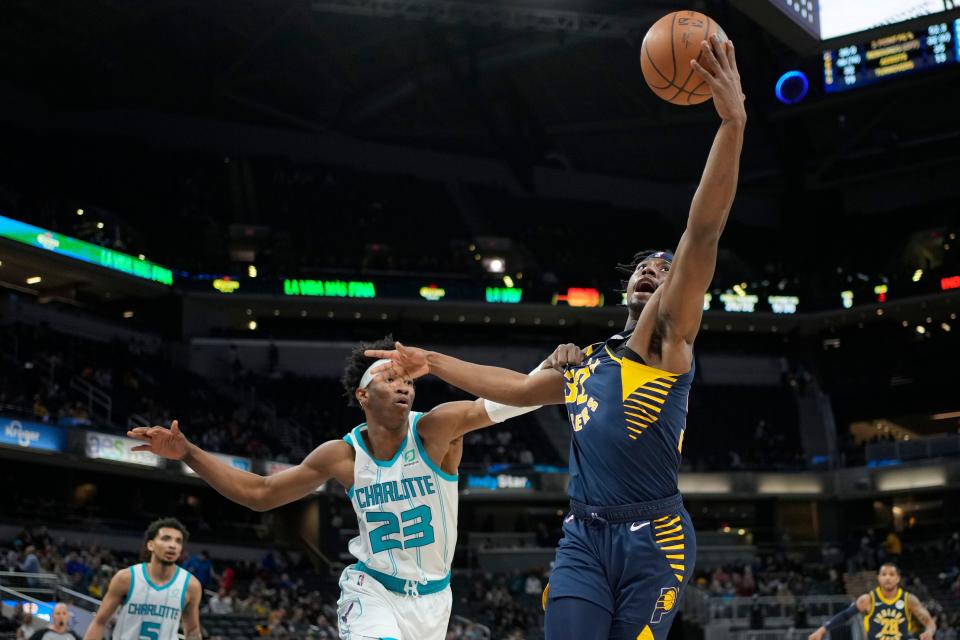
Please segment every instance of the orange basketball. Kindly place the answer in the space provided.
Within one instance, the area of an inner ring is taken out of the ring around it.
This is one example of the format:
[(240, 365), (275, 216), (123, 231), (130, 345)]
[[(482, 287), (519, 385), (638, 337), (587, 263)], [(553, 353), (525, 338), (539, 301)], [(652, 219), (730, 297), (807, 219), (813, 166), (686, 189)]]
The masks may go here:
[(722, 40), (728, 39), (716, 21), (703, 14), (695, 11), (678, 11), (664, 16), (651, 26), (644, 38), (641, 47), (641, 67), (646, 83), (657, 96), (673, 104), (682, 105), (699, 104), (711, 98), (712, 93), (709, 87), (690, 65), (691, 58), (701, 62), (701, 43), (717, 32)]

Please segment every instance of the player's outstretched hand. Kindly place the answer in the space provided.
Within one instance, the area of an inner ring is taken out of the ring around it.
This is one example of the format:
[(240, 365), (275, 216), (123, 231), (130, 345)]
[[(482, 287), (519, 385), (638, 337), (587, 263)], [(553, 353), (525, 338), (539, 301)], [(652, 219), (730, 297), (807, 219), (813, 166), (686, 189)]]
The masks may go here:
[(160, 457), (177, 460), (181, 460), (185, 458), (189, 450), (189, 442), (179, 429), (178, 420), (173, 420), (169, 429), (160, 426), (148, 427), (138, 427), (128, 431), (128, 436), (143, 441), (147, 444), (132, 447), (132, 451), (149, 451)]
[(396, 341), (394, 350), (366, 350), (364, 354), (368, 357), (393, 360), (392, 364), (384, 364), (371, 371), (375, 378), (381, 378), (385, 376), (406, 376), (412, 379), (422, 377), (430, 373), (427, 351), (416, 347), (407, 347)]
[(713, 101), (718, 113), (723, 120), (745, 123), (747, 115), (744, 105), (745, 97), (743, 93), (732, 41), (721, 41), (718, 35), (714, 34), (701, 43), (702, 64), (692, 59), (690, 63), (695, 72), (709, 85), (713, 95)]
[(582, 351), (577, 345), (570, 343), (559, 345), (553, 353), (546, 360), (541, 367), (543, 369), (556, 369), (562, 373), (568, 365), (579, 365), (582, 361), (584, 356)]
[(828, 631), (823, 627), (821, 627), (808, 636), (808, 640), (822, 640)]

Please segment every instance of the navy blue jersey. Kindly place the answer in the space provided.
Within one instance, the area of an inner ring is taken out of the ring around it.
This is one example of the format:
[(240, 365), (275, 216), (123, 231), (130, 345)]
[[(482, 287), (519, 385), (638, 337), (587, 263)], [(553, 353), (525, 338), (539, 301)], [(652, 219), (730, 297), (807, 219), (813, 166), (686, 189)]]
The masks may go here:
[(910, 637), (910, 633), (914, 631), (912, 615), (909, 609), (909, 602), (910, 594), (899, 588), (891, 599), (886, 599), (881, 589), (878, 587), (870, 592), (871, 604), (869, 612), (864, 616), (864, 629), (867, 640), (902, 640)]
[(689, 395), (694, 369), (684, 374), (670, 373), (644, 364), (639, 356), (626, 346), (630, 333), (624, 333), (588, 347), (581, 365), (568, 367), (565, 373), (566, 403), (573, 434), (571, 441), (569, 495), (572, 499), (591, 505), (612, 506), (657, 500), (675, 495), (678, 490), (678, 471), (681, 458)]

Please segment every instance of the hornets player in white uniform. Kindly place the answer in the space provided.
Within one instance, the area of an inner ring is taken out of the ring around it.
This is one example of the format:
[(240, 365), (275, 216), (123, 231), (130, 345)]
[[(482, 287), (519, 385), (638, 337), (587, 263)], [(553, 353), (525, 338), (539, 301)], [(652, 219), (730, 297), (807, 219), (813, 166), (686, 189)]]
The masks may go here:
[(102, 603), (85, 635), (83, 640), (102, 640), (110, 619), (119, 609), (111, 640), (176, 640), (182, 623), (185, 640), (201, 640), (199, 611), (202, 589), (198, 580), (176, 564), (188, 535), (186, 528), (175, 518), (164, 518), (151, 523), (144, 536), (144, 555), (147, 561), (118, 571), (112, 579)]
[(374, 375), (373, 371), (387, 362), (364, 356), (365, 349), (390, 349), (395, 342), (390, 336), (376, 343), (360, 345), (350, 357), (342, 380), (350, 403), (360, 405), (367, 420), (340, 439), (323, 442), (298, 465), (267, 478), (230, 467), (186, 440), (175, 420), (170, 427), (133, 428), (128, 435), (146, 442), (135, 448), (185, 462), (223, 496), (255, 510), (266, 511), (307, 496), (332, 478), (345, 488), (358, 517), (360, 535), (348, 544), (357, 561), (342, 573), (338, 606), (338, 628), (342, 640), (444, 640), (452, 607), (450, 572), (457, 536), (457, 474), (462, 452), (462, 437), (466, 433), (536, 409), (509, 407), (482, 400), (444, 403), (424, 414), (412, 411), (415, 392), (412, 380), (404, 376)]

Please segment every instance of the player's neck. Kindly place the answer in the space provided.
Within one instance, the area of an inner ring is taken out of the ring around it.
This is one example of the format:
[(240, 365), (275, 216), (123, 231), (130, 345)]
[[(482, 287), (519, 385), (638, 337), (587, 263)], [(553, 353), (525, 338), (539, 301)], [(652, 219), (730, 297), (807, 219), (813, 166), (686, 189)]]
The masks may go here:
[(638, 316), (634, 316), (632, 312), (628, 316), (627, 320), (625, 324), (623, 332), (628, 332), (633, 330), (636, 326), (638, 322)]
[[(406, 428), (392, 428), (374, 420), (368, 420), (366, 432), (361, 433), (361, 437), (365, 437), (373, 456), (380, 460), (391, 460), (405, 440), (407, 433)], [(405, 420), (403, 426), (407, 425)]]
[(900, 588), (896, 586), (889, 590), (886, 589), (880, 586), (880, 590), (883, 595), (888, 599), (894, 596)]
[(162, 586), (171, 580), (177, 569), (176, 564), (167, 564), (151, 559), (146, 568), (150, 578), (157, 586)]

